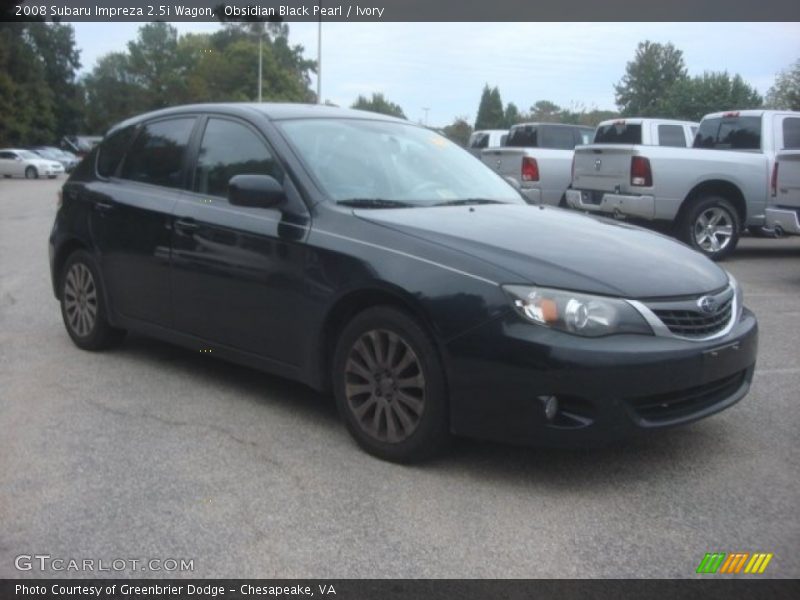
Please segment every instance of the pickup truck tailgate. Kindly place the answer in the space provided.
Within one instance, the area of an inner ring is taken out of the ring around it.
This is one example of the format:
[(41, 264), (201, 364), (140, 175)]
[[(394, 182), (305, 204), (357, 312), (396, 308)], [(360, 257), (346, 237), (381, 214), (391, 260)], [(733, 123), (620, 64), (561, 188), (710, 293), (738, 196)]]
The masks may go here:
[(800, 151), (782, 151), (777, 154), (778, 168), (775, 204), (787, 207), (800, 208)]
[(511, 177), (519, 182), (521, 178), (521, 174), (522, 158), (525, 154), (525, 150), (521, 148), (500, 148), (481, 151), (481, 158), (482, 162), (504, 177)]
[(574, 173), (572, 187), (576, 189), (612, 192), (625, 191), (629, 187), (631, 158), (635, 153), (633, 146), (613, 145), (592, 145), (590, 146), (576, 148), (575, 153)]

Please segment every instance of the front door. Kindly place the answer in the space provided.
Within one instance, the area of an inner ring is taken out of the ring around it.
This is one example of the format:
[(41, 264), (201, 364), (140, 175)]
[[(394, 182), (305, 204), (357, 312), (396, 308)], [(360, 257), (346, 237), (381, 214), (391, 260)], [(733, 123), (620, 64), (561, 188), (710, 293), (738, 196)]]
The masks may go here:
[[(174, 323), (178, 330), (201, 337), (209, 341), (293, 365), (301, 364), (302, 343), (297, 334), (302, 319), (303, 279), (308, 212), (275, 158), (261, 133), (245, 121), (213, 116), (206, 121), (191, 179), (191, 192), (176, 204), (172, 250), (172, 278)], [(289, 198), (284, 206), (269, 209), (234, 206), (228, 202), (228, 181), (237, 174), (267, 174), (284, 183)]]

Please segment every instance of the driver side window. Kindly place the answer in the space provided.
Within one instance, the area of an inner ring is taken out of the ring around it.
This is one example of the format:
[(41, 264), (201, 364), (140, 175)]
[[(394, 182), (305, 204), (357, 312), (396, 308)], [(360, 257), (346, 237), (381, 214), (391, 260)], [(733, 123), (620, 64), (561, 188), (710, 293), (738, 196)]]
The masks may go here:
[(251, 129), (241, 123), (226, 119), (210, 118), (206, 125), (195, 168), (192, 187), (193, 191), (203, 194), (226, 198), (228, 194), (228, 182), (233, 176), (243, 174), (256, 174), (269, 175), (281, 182), (283, 178), (282, 172), (263, 140)]

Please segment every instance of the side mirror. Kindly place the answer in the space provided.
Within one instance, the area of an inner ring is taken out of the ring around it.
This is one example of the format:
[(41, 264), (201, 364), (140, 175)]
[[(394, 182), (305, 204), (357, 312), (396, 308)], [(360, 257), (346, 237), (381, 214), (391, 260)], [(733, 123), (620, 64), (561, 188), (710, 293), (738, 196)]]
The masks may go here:
[(242, 174), (231, 178), (228, 185), (228, 197), (231, 204), (237, 206), (264, 208), (274, 207), (284, 202), (286, 198), (283, 186), (274, 178), (268, 175)]

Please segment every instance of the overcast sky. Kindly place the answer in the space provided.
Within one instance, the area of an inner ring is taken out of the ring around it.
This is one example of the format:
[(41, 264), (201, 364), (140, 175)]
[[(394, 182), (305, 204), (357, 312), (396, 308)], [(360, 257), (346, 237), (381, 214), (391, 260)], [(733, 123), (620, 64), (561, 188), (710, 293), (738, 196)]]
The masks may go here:
[[(429, 125), (445, 126), (458, 116), (474, 119), (484, 83), (499, 87), (504, 103), (512, 102), (525, 111), (537, 100), (548, 99), (564, 107), (579, 102), (588, 108), (615, 109), (613, 86), (623, 75), (626, 62), (632, 59), (638, 41), (671, 42), (683, 52), (690, 75), (723, 70), (740, 74), (763, 95), (772, 84), (776, 74), (800, 58), (800, 23), (324, 23), (322, 27), (322, 98), (347, 107), (361, 94), (381, 92), (400, 105), (411, 120), (422, 120), (427, 106)], [(141, 24), (131, 23), (73, 23), (85, 70), (90, 70), (98, 58), (109, 51), (122, 50)], [(290, 43), (304, 45), (306, 56), (315, 60), (317, 49), (317, 23), (290, 23)], [(221, 25), (214, 23), (172, 23), (181, 32), (215, 31)]]

